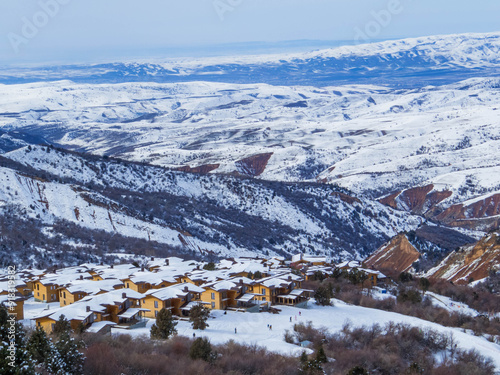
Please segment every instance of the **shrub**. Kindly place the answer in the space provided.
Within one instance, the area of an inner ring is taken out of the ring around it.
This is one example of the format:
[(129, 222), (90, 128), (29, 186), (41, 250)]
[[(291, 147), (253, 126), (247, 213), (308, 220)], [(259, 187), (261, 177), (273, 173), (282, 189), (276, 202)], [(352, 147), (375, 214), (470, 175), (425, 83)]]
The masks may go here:
[(212, 347), (208, 339), (204, 338), (197, 338), (193, 343), (190, 349), (189, 354), (190, 358), (195, 359), (193, 360), (200, 359), (210, 363), (214, 362), (216, 358), (216, 354), (213, 352)]

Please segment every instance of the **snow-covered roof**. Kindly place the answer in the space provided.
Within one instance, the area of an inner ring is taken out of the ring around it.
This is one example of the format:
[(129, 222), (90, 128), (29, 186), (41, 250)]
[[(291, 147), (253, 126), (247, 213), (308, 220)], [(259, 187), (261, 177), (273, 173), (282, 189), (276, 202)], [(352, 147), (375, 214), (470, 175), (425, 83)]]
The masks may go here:
[(149, 290), (146, 294), (152, 296), (161, 300), (167, 300), (173, 298), (181, 298), (185, 296), (189, 293), (201, 293), (206, 290), (202, 288), (190, 283), (184, 283), (182, 284), (177, 284), (169, 286), (164, 288), (156, 289)]
[(103, 328), (107, 326), (112, 326), (117, 324), (115, 322), (107, 321), (99, 321), (101, 322), (97, 322), (93, 323), (90, 327), (88, 327), (86, 331), (92, 333), (96, 333), (100, 332)]

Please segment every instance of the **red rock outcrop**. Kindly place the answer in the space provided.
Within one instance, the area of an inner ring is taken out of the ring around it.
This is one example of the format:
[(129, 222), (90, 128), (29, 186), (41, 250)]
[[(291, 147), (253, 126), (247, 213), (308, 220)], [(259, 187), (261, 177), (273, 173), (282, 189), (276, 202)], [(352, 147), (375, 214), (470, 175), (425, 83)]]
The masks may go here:
[(390, 241), (382, 246), (373, 253), (370, 257), (365, 260), (364, 265), (367, 267), (383, 271), (388, 270), (399, 272), (407, 271), (411, 267), (413, 263), (419, 259), (421, 255), (409, 241), (405, 234), (399, 234)]
[(175, 169), (175, 170), (184, 172), (202, 174), (207, 174), (212, 171), (219, 168), (220, 164), (208, 164), (204, 165), (201, 165), (196, 167), (184, 166)]
[(429, 185), (408, 189), (401, 192), (399, 191), (380, 199), (379, 202), (395, 209), (400, 209), (418, 214), (424, 214), (441, 202), (452, 195), (452, 191), (433, 191), (434, 187), (433, 183)]
[(439, 214), (435, 218), (441, 222), (451, 226), (487, 230), (498, 229), (500, 220), (497, 216), (500, 215), (500, 194), (495, 194), (468, 205), (458, 204), (451, 206)]
[(448, 257), (443, 260), (440, 265), (430, 270), (426, 276), (433, 279), (442, 278), (460, 284), (467, 284), (471, 279), (475, 280), (479, 280), (488, 276), (491, 269), (498, 269), (500, 265), (500, 236), (494, 233), (486, 236), (475, 244), (453, 252)]
[(358, 198), (350, 196), (346, 194), (339, 192), (335, 192), (331, 193), (332, 196), (336, 196), (340, 198), (343, 201), (347, 203), (352, 205), (353, 204), (356, 202), (357, 203), (361, 203), (361, 202)]
[(273, 153), (262, 153), (264, 154), (259, 154), (248, 157), (238, 161), (236, 163), (237, 168), (239, 173), (251, 176), (258, 176), (263, 173)]

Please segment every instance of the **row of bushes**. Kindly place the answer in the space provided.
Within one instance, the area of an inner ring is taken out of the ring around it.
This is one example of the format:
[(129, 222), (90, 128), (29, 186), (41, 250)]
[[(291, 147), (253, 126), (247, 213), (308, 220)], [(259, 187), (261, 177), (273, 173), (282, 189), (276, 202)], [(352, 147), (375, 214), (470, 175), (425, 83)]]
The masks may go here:
[[(471, 330), (477, 335), (489, 335), (490, 340), (495, 340), (500, 343), (500, 319), (496, 316), (490, 318), (485, 315), (474, 317), (465, 314), (454, 312), (450, 312), (442, 308), (434, 306), (431, 301), (419, 288), (419, 282), (415, 280), (410, 282), (400, 283), (394, 288), (395, 298), (376, 299), (371, 296), (370, 289), (363, 289), (358, 285), (354, 285), (347, 279), (340, 277), (326, 279), (322, 281), (309, 281), (304, 283), (305, 288), (316, 290), (335, 298), (354, 305), (394, 312), (415, 317), (450, 327), (457, 327)], [(488, 295), (484, 293), (491, 301), (498, 301), (498, 297), (492, 293)], [(430, 290), (435, 290), (432, 285), (440, 285), (431, 283)], [(325, 292), (331, 290), (331, 295)]]

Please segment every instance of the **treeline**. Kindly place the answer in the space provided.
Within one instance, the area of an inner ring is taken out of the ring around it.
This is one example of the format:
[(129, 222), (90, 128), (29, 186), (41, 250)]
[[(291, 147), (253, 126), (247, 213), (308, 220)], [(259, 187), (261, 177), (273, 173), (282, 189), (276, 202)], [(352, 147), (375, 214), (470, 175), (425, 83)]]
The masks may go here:
[(120, 259), (110, 254), (122, 252), (139, 255), (163, 257), (174, 256), (192, 259), (200, 259), (200, 255), (182, 248), (147, 240), (122, 236), (118, 234), (99, 230), (88, 229), (67, 221), (58, 221), (50, 226), (45, 225), (40, 221), (23, 214), (17, 207), (9, 206), (2, 209), (3, 213), (0, 217), (0, 267), (5, 267), (13, 264), (41, 268), (45, 268), (53, 266), (69, 266), (89, 262), (111, 264)]

